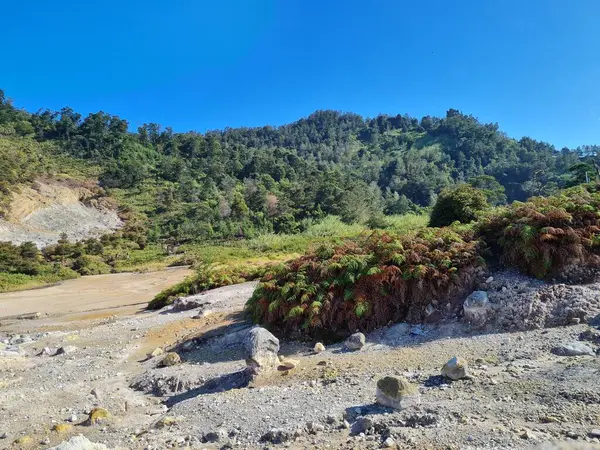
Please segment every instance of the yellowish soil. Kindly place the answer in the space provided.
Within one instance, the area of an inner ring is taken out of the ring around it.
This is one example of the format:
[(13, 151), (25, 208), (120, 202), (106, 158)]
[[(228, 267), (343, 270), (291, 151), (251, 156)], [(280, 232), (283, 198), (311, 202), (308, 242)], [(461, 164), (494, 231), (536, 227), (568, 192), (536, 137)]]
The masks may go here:
[(95, 321), (115, 315), (122, 316), (134, 314), (143, 310), (149, 300), (162, 290), (181, 281), (193, 272), (188, 268), (175, 268), (156, 272), (115, 274), (91, 276), (66, 281), (60, 284), (41, 289), (0, 294), (0, 321), (6, 322), (22, 314), (40, 312), (41, 318), (27, 322), (30, 328), (58, 326), (61, 330), (65, 328), (64, 323), (77, 322), (77, 327), (81, 328), (82, 321)]

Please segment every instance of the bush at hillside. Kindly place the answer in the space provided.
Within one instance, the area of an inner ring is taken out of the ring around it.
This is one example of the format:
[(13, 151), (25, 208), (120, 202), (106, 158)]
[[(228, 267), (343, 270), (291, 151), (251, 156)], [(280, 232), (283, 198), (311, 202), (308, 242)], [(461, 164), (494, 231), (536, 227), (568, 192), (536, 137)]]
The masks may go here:
[(550, 276), (561, 275), (565, 269), (575, 265), (582, 267), (600, 267), (600, 219), (599, 215), (600, 197), (597, 184), (589, 184), (568, 189), (550, 197), (534, 197), (524, 203), (516, 202), (504, 208), (500, 208), (480, 221), (476, 229), (489, 246), (491, 255), (498, 258), (505, 265), (519, 268), (523, 272), (540, 278)]
[(367, 331), (401, 320), (420, 322), (425, 319), (429, 305), (441, 313), (455, 312), (458, 301), (471, 290), (477, 270), (484, 263), (477, 253), (477, 241), (466, 241), (449, 229), (424, 229), (416, 235), (396, 235), (379, 232), (348, 241), (339, 246), (322, 246), (315, 251), (267, 273), (246, 306), (256, 322), (285, 331), (301, 331), (309, 335), (330, 334), (344, 334), (358, 330)]
[(455, 221), (465, 224), (475, 221), (481, 213), (489, 207), (486, 196), (484, 192), (468, 184), (462, 184), (456, 187), (443, 190), (440, 194), (432, 210), (429, 226), (434, 227), (450, 226)]

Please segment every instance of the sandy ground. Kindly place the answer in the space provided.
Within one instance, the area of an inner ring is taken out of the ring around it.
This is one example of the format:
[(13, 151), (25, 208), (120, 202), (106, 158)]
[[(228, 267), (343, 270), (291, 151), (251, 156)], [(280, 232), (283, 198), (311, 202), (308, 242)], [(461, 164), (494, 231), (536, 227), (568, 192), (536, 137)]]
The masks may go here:
[[(507, 332), (498, 329), (474, 330), (458, 319), (439, 324), (418, 326), (415, 333), (410, 325), (379, 330), (368, 335), (364, 349), (347, 353), (341, 344), (331, 345), (318, 356), (312, 352), (313, 343), (281, 340), (280, 354), (299, 360), (298, 367), (289, 372), (275, 372), (258, 383), (247, 385), (240, 375), (246, 364), (235, 336), (249, 326), (241, 312), (255, 285), (250, 283), (213, 290), (203, 294), (204, 310), (141, 312), (139, 302), (148, 300), (156, 286), (146, 286), (149, 282), (166, 283), (165, 277), (184, 276), (182, 270), (139, 279), (113, 275), (76, 295), (70, 290), (28, 292), (38, 298), (37, 303), (59, 302), (73, 312), (39, 321), (11, 320), (0, 323), (0, 448), (47, 449), (80, 433), (112, 449), (155, 450), (170, 448), (332, 448), (381, 449), (388, 437), (394, 441), (389, 448), (418, 449), (536, 448), (545, 443), (563, 443), (571, 448), (598, 449), (600, 439), (593, 433), (600, 428), (600, 358), (594, 355), (567, 357), (554, 355), (552, 349), (565, 343), (582, 342), (597, 351), (600, 341), (580, 341), (581, 333), (598, 334), (597, 325), (583, 324)], [(403, 375), (419, 388), (422, 404), (400, 411), (375, 404), (376, 380), (385, 375)], [(487, 286), (493, 302), (503, 307), (512, 297), (526, 304), (528, 295), (536, 301), (543, 286), (507, 274)], [(455, 354), (469, 361), (472, 378), (453, 382), (440, 377), (440, 367)], [(179, 352), (184, 362), (171, 367), (158, 367), (162, 357), (146, 359), (146, 353), (158, 347)], [(92, 407), (106, 407), (112, 417), (102, 424), (89, 426), (84, 423)], [(37, 356), (44, 347), (54, 348), (71, 345), (72, 353), (55, 356)], [(287, 437), (284, 443), (265, 442), (265, 435), (275, 428)], [(118, 315), (110, 320), (86, 317), (94, 310)], [(585, 287), (584, 297), (595, 300), (599, 285)], [(51, 431), (55, 424), (72, 424), (63, 432)], [(25, 436), (32, 438), (27, 444), (12, 444)], [(10, 306), (19, 313), (31, 311), (22, 306)], [(371, 421), (368, 429), (360, 430), (365, 417)], [(120, 307), (126, 297), (132, 310)], [(89, 295), (86, 307), (77, 303)], [(13, 304), (0, 295), (0, 304)], [(25, 293), (14, 302), (25, 303)], [(54, 291), (54, 297), (42, 295)]]
[(107, 275), (87, 276), (72, 280), (68, 280), (57, 285), (33, 290), (0, 294), (0, 329), (10, 330), (9, 323), (15, 322), (15, 316), (31, 313), (40, 313), (42, 318), (19, 323), (17, 327), (22, 329), (24, 325), (31, 329), (39, 329), (53, 326), (60, 327), (67, 322), (82, 321), (107, 317), (114, 315), (120, 316), (134, 314), (142, 310), (153, 297), (162, 290), (182, 280), (193, 272), (189, 269), (181, 267), (155, 272), (111, 274)]

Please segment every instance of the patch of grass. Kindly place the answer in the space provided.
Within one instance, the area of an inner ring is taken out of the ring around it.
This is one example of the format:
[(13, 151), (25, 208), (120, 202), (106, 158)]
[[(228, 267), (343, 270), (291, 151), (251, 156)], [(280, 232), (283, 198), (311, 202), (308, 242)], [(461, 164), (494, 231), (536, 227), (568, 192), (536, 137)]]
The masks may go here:
[(5, 292), (18, 291), (32, 289), (54, 284), (65, 280), (77, 278), (80, 276), (77, 272), (66, 268), (61, 268), (57, 270), (35, 275), (28, 275), (17, 273), (0, 273), (0, 292)]
[[(368, 232), (364, 225), (349, 225), (342, 222), (338, 217), (330, 216), (319, 222), (309, 225), (303, 233), (293, 235), (285, 234), (264, 234), (251, 239), (209, 245), (187, 244), (180, 247), (178, 262), (193, 265), (198, 272), (185, 281), (162, 292), (150, 303), (149, 308), (156, 309), (166, 306), (177, 297), (230, 284), (230, 280), (237, 282), (249, 281), (261, 277), (266, 269), (296, 258), (308, 251), (324, 245), (340, 245), (345, 239), (358, 237), (362, 233)], [(415, 232), (424, 227), (428, 220), (427, 216), (410, 214), (402, 216), (389, 216), (389, 228), (402, 233)]]

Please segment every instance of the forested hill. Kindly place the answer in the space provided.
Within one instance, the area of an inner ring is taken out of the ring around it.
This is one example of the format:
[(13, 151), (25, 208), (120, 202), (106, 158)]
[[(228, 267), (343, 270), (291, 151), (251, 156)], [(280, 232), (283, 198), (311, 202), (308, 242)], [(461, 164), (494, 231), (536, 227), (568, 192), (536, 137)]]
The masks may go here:
[(217, 238), (249, 237), (260, 232), (296, 232), (326, 215), (337, 215), (347, 222), (377, 221), (386, 214), (403, 213), (431, 205), (442, 188), (461, 182), (470, 182), (493, 193), (492, 202), (499, 203), (540, 195), (576, 182), (594, 167), (586, 165), (582, 170), (582, 157), (596, 153), (596, 147), (557, 150), (552, 145), (525, 137), (519, 140), (510, 138), (500, 131), (497, 124), (482, 124), (476, 118), (451, 109), (444, 118), (381, 115), (370, 120), (349, 112), (319, 111), (299, 121), (279, 127), (241, 128), (220, 131), (176, 133), (170, 128), (148, 123), (132, 133), (124, 119), (102, 112), (82, 116), (69, 108), (31, 113), (19, 109), (0, 91), (0, 163), (0, 190), (6, 197), (15, 183), (31, 181), (46, 165), (37, 163), (59, 153), (96, 167), (101, 185), (148, 220), (150, 239), (174, 239), (180, 242)]

